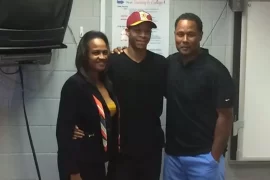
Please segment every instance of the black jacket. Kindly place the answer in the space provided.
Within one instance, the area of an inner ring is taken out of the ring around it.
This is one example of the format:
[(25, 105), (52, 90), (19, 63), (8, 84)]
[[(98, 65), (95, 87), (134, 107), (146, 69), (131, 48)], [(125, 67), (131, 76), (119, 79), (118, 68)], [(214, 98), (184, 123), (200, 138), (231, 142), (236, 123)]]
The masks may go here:
[[(112, 158), (117, 153), (118, 121), (119, 107), (115, 96), (112, 91), (112, 86), (108, 80), (105, 81), (105, 86), (108, 91), (110, 96), (116, 104), (118, 111), (116, 115), (112, 118), (110, 117), (110, 113), (102, 96), (96, 87), (87, 81), (85, 77), (79, 72), (69, 78), (62, 87), (61, 95), (58, 118), (57, 121), (57, 128), (56, 132), (58, 147), (58, 164), (60, 176), (68, 176), (71, 174), (79, 173), (80, 164), (95, 163), (102, 163)], [(108, 151), (105, 153), (102, 142), (100, 119), (99, 113), (92, 95), (94, 95), (102, 102), (106, 116), (108, 140)], [(85, 132), (86, 136), (81, 139), (73, 140), (72, 138), (75, 125), (76, 125)]]

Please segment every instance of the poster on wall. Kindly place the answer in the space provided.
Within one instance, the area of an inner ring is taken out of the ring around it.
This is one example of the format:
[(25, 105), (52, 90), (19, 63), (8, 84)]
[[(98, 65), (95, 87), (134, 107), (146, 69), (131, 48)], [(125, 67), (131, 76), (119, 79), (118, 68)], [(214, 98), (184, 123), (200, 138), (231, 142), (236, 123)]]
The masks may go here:
[(128, 17), (132, 12), (137, 11), (143, 11), (147, 12), (151, 14), (153, 19), (157, 26), (157, 28), (152, 30), (152, 34), (151, 39), (148, 45), (149, 50), (162, 55), (166, 57), (169, 55), (169, 29), (170, 31), (169, 24), (169, 11), (170, 9), (169, 4), (169, 0), (113, 0), (112, 7), (112, 48), (123, 46), (128, 46), (128, 38), (125, 31), (126, 27), (126, 21)]

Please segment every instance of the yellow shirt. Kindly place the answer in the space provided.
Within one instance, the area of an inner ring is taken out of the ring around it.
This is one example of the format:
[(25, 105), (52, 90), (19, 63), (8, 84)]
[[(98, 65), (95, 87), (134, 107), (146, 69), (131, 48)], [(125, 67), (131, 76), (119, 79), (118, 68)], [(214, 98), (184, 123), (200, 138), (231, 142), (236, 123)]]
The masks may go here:
[(111, 102), (107, 102), (107, 106), (110, 112), (111, 117), (115, 115), (117, 111), (116, 107), (116, 103), (115, 105), (114, 101), (109, 101)]
[(110, 112), (111, 117), (115, 115), (117, 111), (115, 102), (111, 99), (107, 90), (104, 86), (103, 84), (97, 87), (99, 91), (104, 99)]

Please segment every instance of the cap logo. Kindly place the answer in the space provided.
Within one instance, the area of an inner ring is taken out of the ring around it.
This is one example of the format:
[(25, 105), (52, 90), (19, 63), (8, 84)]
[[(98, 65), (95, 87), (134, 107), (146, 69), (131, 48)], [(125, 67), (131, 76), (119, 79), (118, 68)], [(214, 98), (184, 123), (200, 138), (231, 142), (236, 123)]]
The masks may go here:
[(145, 12), (140, 12), (140, 17), (142, 21), (146, 21), (150, 19), (148, 17), (149, 15), (149, 14)]

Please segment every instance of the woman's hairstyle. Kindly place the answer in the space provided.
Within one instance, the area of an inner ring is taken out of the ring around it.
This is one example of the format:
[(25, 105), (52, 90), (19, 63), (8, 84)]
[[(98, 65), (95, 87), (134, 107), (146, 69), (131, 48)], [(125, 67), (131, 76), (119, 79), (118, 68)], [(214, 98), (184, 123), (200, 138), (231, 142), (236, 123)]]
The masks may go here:
[(109, 44), (107, 36), (103, 33), (99, 31), (90, 31), (86, 33), (85, 33), (83, 37), (81, 39), (77, 48), (77, 50), (75, 62), (76, 67), (79, 72), (82, 67), (85, 71), (89, 71), (90, 70), (89, 67), (88, 55), (89, 53), (89, 42), (94, 39), (97, 38), (99, 38), (103, 40), (106, 44), (108, 48), (108, 50), (110, 49), (109, 46)]

